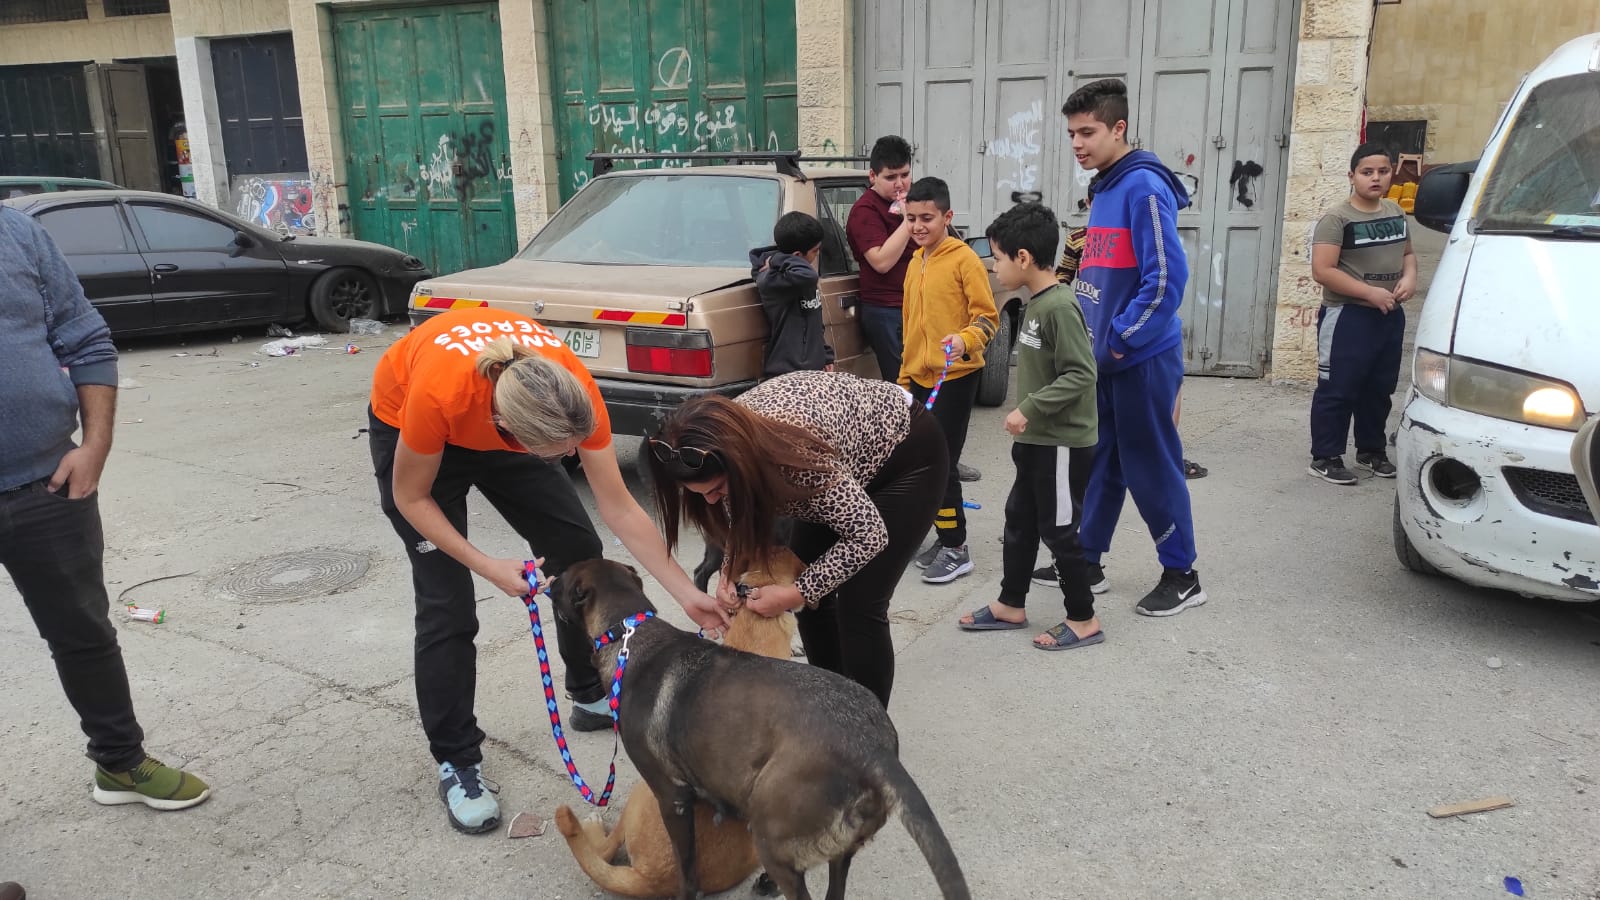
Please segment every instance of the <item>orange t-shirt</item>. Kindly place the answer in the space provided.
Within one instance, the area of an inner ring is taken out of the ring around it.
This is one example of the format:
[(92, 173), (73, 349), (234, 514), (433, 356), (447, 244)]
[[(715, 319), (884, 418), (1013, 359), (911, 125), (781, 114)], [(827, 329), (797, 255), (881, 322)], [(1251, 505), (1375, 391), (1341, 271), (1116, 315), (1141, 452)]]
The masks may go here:
[(502, 436), (494, 424), (492, 400), (493, 384), (475, 369), (478, 355), (490, 341), (508, 337), (532, 348), (574, 374), (587, 390), (594, 405), (595, 429), (579, 446), (591, 450), (605, 449), (612, 441), (608, 412), (595, 381), (577, 357), (553, 332), (526, 316), (485, 307), (452, 310), (431, 317), (385, 351), (375, 369), (370, 401), (376, 418), (400, 430), (400, 438), (415, 452), (427, 455), (441, 453), (447, 444), (474, 450), (527, 452), (515, 440)]

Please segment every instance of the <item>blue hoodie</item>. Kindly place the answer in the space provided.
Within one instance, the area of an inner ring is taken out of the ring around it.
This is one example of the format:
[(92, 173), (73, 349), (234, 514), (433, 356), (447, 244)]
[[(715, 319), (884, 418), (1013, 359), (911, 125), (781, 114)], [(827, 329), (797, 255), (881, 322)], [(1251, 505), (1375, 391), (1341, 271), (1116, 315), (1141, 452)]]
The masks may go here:
[(1126, 369), (1181, 344), (1183, 328), (1177, 315), (1188, 277), (1186, 257), (1176, 227), (1176, 212), (1190, 204), (1189, 196), (1173, 174), (1153, 153), (1136, 149), (1105, 171), (1094, 192), (1082, 259), (1074, 285), (1089, 328), (1097, 363), (1102, 373)]

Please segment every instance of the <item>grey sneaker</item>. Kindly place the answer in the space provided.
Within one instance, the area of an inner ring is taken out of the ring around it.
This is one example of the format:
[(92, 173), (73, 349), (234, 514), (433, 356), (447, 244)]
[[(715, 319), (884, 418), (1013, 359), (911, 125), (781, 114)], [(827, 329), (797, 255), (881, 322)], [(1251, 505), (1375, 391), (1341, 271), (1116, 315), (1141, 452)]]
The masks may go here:
[(976, 482), (980, 480), (982, 476), (980, 471), (973, 467), (957, 462), (958, 481), (966, 483)]
[(1397, 469), (1388, 459), (1385, 453), (1381, 452), (1361, 452), (1356, 455), (1356, 466), (1366, 470), (1376, 477), (1390, 479), (1395, 478), (1397, 474)]
[(498, 802), (494, 795), (499, 789), (498, 785), (483, 778), (480, 764), (458, 768), (446, 761), (439, 768), (439, 795), (447, 807), (450, 824), (459, 831), (471, 834), (481, 833), (494, 829), (500, 822), (500, 811)]
[(939, 547), (938, 552), (932, 563), (926, 568), (922, 577), (923, 582), (939, 584), (947, 583), (973, 571), (974, 566), (966, 545), (954, 548)]
[(913, 563), (918, 569), (926, 569), (932, 564), (942, 548), (940, 544), (935, 540), (931, 545), (922, 551), (914, 558)]
[(1314, 459), (1308, 467), (1307, 471), (1311, 476), (1319, 478), (1329, 483), (1339, 485), (1356, 485), (1358, 478), (1345, 467), (1341, 456), (1334, 457)]

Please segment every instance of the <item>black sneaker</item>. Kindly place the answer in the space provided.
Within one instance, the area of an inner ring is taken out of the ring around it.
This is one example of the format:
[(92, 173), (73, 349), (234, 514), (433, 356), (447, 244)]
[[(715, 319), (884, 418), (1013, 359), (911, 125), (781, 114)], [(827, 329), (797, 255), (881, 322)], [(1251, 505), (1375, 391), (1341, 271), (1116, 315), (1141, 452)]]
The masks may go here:
[[(574, 700), (566, 724), (568, 730), (580, 732), (592, 732), (604, 730), (609, 730), (614, 726), (609, 713), (602, 714), (594, 712), (584, 708)], [(569, 693), (568, 699), (573, 700)]]
[(1088, 576), (1091, 592), (1095, 594), (1103, 594), (1109, 591), (1109, 582), (1102, 565), (1092, 563), (1087, 565), (1088, 571)]
[[(1346, 468), (1340, 455), (1329, 458), (1318, 458), (1313, 460), (1307, 470), (1310, 475), (1336, 485), (1353, 485), (1357, 483), (1357, 477)], [(1386, 477), (1393, 477), (1391, 465), (1391, 475)]]
[(1196, 571), (1181, 572), (1170, 568), (1164, 570), (1159, 583), (1136, 605), (1136, 612), (1146, 616), (1163, 617), (1176, 615), (1189, 608), (1203, 605), (1208, 598), (1202, 588)]
[(1052, 565), (1041, 567), (1034, 570), (1030, 579), (1035, 583), (1043, 586), (1052, 587), (1059, 585), (1059, 580), (1053, 564)]
[(1385, 452), (1359, 452), (1356, 457), (1356, 466), (1366, 470), (1376, 477), (1390, 479), (1395, 478), (1397, 474), (1397, 469), (1387, 458)]

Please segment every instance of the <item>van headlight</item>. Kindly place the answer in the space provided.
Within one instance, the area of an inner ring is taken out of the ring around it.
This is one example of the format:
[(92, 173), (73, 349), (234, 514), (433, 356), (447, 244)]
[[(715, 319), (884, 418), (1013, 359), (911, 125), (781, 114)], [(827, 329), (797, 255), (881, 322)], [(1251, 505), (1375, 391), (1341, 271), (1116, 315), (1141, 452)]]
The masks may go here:
[(1585, 421), (1584, 408), (1575, 390), (1569, 386), (1543, 377), (1419, 348), (1414, 359), (1413, 382), (1419, 393), (1444, 405), (1510, 421), (1577, 432)]

